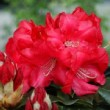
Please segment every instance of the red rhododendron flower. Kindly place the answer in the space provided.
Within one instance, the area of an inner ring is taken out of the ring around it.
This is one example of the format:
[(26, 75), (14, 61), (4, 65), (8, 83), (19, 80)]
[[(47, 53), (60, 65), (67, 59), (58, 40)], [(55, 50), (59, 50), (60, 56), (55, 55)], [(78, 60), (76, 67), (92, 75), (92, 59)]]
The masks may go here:
[[(12, 38), (10, 38), (7, 44), (6, 48), (6, 52), (13, 61), (17, 63), (18, 66), (21, 70), (23, 74), (23, 91), (24, 93), (30, 89), (30, 87), (35, 87), (35, 88), (39, 86), (44, 87), (50, 84), (50, 80), (51, 81), (53, 76), (51, 75), (53, 71), (54, 68), (58, 67), (56, 63), (57, 63), (57, 59), (53, 56), (51, 56), (50, 51), (47, 46), (47, 44), (45, 40), (45, 36), (44, 29), (42, 26), (37, 26), (32, 22), (25, 21), (21, 21), (18, 28), (15, 32)], [(11, 47), (11, 51), (10, 49)]]
[(80, 41), (84, 40), (85, 41), (90, 42), (88, 43), (93, 43), (95, 45), (101, 45), (102, 43), (102, 34), (100, 28), (100, 19), (96, 16), (94, 14), (88, 15), (87, 14), (84, 10), (80, 8), (76, 8), (76, 10), (72, 13), (71, 14), (63, 13), (58, 14), (56, 18), (54, 19), (53, 20), (51, 16), (48, 12), (46, 19), (46, 32), (48, 37), (47, 38), (48, 44), (51, 49), (52, 47), (52, 50), (60, 50), (65, 47), (65, 48), (70, 46), (74, 47), (78, 45)]
[(32, 87), (36, 88), (41, 87), (45, 87), (49, 85), (52, 80), (55, 84), (62, 86), (62, 90), (66, 93), (70, 93), (71, 89), (78, 95), (84, 95), (94, 93), (98, 90), (98, 88), (97, 84), (103, 85), (105, 81), (104, 72), (107, 67), (108, 63), (108, 57), (106, 51), (101, 47), (103, 38), (102, 35), (100, 28), (100, 19), (94, 14), (88, 15), (84, 10), (80, 8), (76, 8), (76, 10), (70, 14), (65, 13), (61, 13), (57, 15), (57, 16), (54, 20), (49, 13), (47, 14), (46, 19), (46, 25), (44, 26), (39, 26), (35, 24), (31, 21), (30, 22), (26, 21), (21, 21), (19, 25), (12, 38), (10, 38), (6, 46), (6, 52), (10, 59), (15, 62), (23, 75), (23, 91), (24, 93), (30, 89)]
[[(96, 92), (98, 89), (97, 83), (98, 84), (103, 85), (105, 83), (105, 79), (104, 72), (106, 69), (108, 65), (108, 55), (105, 50), (101, 48), (97, 48), (97, 51), (89, 53), (85, 53), (85, 56), (84, 53), (79, 51), (80, 52), (76, 52), (76, 57), (75, 64), (72, 66), (77, 68), (75, 69), (75, 71), (73, 67), (69, 72), (68, 70), (68, 73), (66, 77), (68, 79), (64, 81), (67, 83), (64, 84), (63, 91), (66, 93), (70, 93), (71, 91), (71, 87), (75, 93), (80, 96), (81, 95), (91, 94)], [(81, 60), (78, 54), (82, 55), (84, 59), (82, 60)], [(80, 62), (79, 62), (80, 60), (82, 61)]]
[(39, 66), (46, 62), (49, 58), (47, 54), (48, 54), (47, 51), (45, 43), (43, 39), (44, 39), (44, 36), (41, 34), (43, 34), (42, 29), (43, 31), (43, 26), (39, 26), (35, 25), (32, 21), (29, 22), (24, 20), (20, 22), (18, 28), (14, 33), (13, 37), (9, 39), (9, 41), (6, 46), (6, 51), (8, 55), (9, 55), (11, 59), (15, 61), (18, 65), (20, 65), (24, 63), (26, 64), (27, 63), (34, 65), (38, 65)]
[[(102, 48), (98, 48), (102, 45), (102, 34), (100, 28), (100, 19), (96, 16), (94, 14), (88, 15), (80, 8), (76, 8), (76, 9), (72, 14), (62, 13), (58, 15), (55, 19), (52, 19), (51, 15), (47, 13), (46, 24), (47, 44), (50, 49), (59, 59), (64, 65), (68, 67), (68, 68), (67, 72), (63, 73), (63, 79), (67, 79), (64, 84), (63, 91), (66, 93), (70, 93), (72, 88), (77, 95), (83, 95), (88, 94), (95, 93), (98, 89), (97, 83), (103, 85), (105, 82), (104, 72), (107, 67), (108, 63), (108, 56), (106, 52)], [(61, 75), (56, 73), (57, 77), (54, 77), (55, 81), (53, 81), (57, 84), (62, 85), (57, 81), (61, 80)], [(97, 85), (95, 85), (91, 83), (95, 83)]]
[[(108, 60), (108, 55), (105, 49), (109, 44), (103, 48), (102, 45), (103, 38), (102, 33), (100, 27), (100, 19), (93, 13), (89, 15), (85, 12), (82, 8), (78, 7), (71, 13), (67, 13), (63, 12), (58, 14), (55, 18), (52, 18), (51, 14), (47, 13), (46, 17), (46, 21), (45, 25), (37, 25), (32, 21), (28, 21), (24, 20), (20, 22), (17, 28), (12, 36), (8, 41), (6, 45), (5, 53), (0, 52), (0, 81), (1, 85), (0, 90), (0, 109), (18, 109), (25, 106), (24, 105), (25, 100), (26, 102), (25, 110), (58, 110), (57, 102), (59, 104), (59, 108), (66, 107), (71, 109), (76, 102), (81, 102), (77, 96), (81, 96), (91, 94), (93, 94), (97, 92), (100, 85), (104, 85), (106, 80), (104, 73), (107, 68), (109, 59)], [(105, 86), (103, 90), (99, 89), (99, 94), (106, 100), (103, 93)], [(61, 96), (65, 94), (67, 101), (61, 104), (64, 99)], [(72, 96), (72, 92), (76, 94), (75, 99)], [(63, 93), (63, 94), (59, 92), (60, 87)], [(98, 102), (97, 105), (101, 105)], [(84, 100), (87, 98), (86, 96)]]
[[(43, 86), (47, 85), (47, 84), (50, 79), (50, 77), (46, 78), (44, 74), (48, 74), (48, 71), (50, 71), (50, 70), (46, 70), (46, 68), (49, 69), (49, 68), (51, 69), (51, 58), (48, 54), (48, 49), (46, 47), (44, 39), (43, 30), (42, 32), (43, 28), (44, 27), (35, 25), (32, 21), (28, 22), (29, 21), (21, 21), (18, 28), (14, 33), (13, 37), (9, 39), (9, 43), (8, 41), (6, 48), (6, 52), (11, 59), (16, 63), (21, 70), (23, 74), (23, 83), (24, 87), (23, 91), (25, 92), (31, 87)], [(42, 66), (46, 64), (48, 65), (46, 66)], [(43, 83), (44, 81), (43, 80), (47, 81), (44, 83)]]
[(79, 46), (79, 45), (86, 46), (85, 43), (88, 45), (87, 43), (91, 44), (93, 46), (100, 46), (102, 43), (102, 34), (100, 28), (100, 19), (96, 16), (94, 14), (88, 15), (84, 12), (84, 10), (80, 8), (76, 8), (76, 9), (72, 14), (62, 13), (61, 13), (54, 19), (53, 20), (50, 14), (47, 14), (46, 21), (46, 28), (47, 40), (47, 44), (50, 50), (51, 50), (51, 54), (52, 54), (60, 59), (66, 66), (70, 66), (71, 64), (71, 62), (74, 58), (73, 54), (74, 54), (76, 50), (75, 48)]

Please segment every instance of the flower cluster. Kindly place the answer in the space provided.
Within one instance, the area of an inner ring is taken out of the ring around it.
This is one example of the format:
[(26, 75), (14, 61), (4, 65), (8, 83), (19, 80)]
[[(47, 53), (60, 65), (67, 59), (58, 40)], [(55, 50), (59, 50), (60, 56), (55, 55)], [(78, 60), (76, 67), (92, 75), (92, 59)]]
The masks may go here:
[(99, 87), (99, 85), (103, 85), (105, 83), (105, 79), (104, 72), (108, 65), (108, 55), (106, 51), (102, 46), (103, 37), (101, 32), (100, 25), (100, 19), (94, 14), (88, 15), (82, 8), (78, 7), (70, 14), (64, 12), (59, 14), (54, 18), (52, 18), (50, 13), (47, 13), (46, 17), (46, 21), (45, 25), (37, 25), (32, 21), (28, 21), (24, 20), (20, 22), (18, 27), (11, 38), (9, 40), (6, 46), (5, 54), (0, 53), (0, 81), (4, 86), (8, 81), (13, 81), (14, 88), (14, 92), (20, 88), (20, 95), (19, 100), (25, 94), (31, 90), (34, 92), (28, 97), (25, 109), (28, 110), (59, 110), (56, 104), (51, 102), (47, 93), (46, 92), (45, 88), (49, 86), (53, 83), (61, 88), (62, 92), (66, 94), (72, 94), (73, 92), (78, 96), (82, 96), (84, 95), (96, 93)]

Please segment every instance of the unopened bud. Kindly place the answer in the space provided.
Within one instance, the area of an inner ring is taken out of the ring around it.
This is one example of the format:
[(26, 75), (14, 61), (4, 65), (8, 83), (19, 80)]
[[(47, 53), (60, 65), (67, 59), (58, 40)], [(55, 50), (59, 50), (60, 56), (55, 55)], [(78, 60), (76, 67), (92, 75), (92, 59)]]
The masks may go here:
[(12, 107), (16, 106), (21, 100), (23, 96), (22, 93), (22, 86), (19, 86), (17, 90), (13, 92), (9, 95), (5, 95), (3, 99), (3, 102), (2, 103), (5, 108)]

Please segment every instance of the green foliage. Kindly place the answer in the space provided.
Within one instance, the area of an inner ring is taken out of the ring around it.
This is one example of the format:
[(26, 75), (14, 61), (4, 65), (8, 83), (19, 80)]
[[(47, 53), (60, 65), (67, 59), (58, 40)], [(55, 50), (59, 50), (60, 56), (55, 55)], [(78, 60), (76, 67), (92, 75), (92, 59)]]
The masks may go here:
[(43, 23), (44, 19), (44, 17), (48, 9), (48, 3), (52, 1), (53, 0), (5, 0), (10, 3), (9, 7), (16, 16), (17, 18), (17, 22), (23, 19), (27, 19), (28, 20), (32, 19), (33, 20), (37, 23), (39, 24)]
[(99, 92), (99, 93), (105, 100), (109, 105), (110, 103), (110, 90), (104, 89), (105, 88), (100, 88), (98, 92)]
[[(80, 97), (78, 97), (74, 94), (70, 95), (65, 94), (60, 91), (60, 87), (59, 90), (57, 87), (56, 95), (52, 95), (51, 93), (50, 97), (52, 101), (52, 102), (56, 102), (58, 104), (59, 110), (110, 110), (106, 108), (110, 108), (110, 77), (108, 77), (107, 80), (106, 84), (104, 86), (100, 87), (97, 93), (92, 95), (88, 95)], [(55, 85), (54, 88), (56, 88)], [(50, 88), (51, 90), (51, 87)]]
[(101, 88), (100, 88), (98, 92), (103, 99), (110, 105), (110, 78), (107, 78), (107, 81), (105, 85)]
[[(103, 42), (103, 47), (106, 47), (106, 50), (107, 51), (110, 58), (110, 46), (109, 43), (110, 41), (107, 40), (107, 39), (104, 39), (104, 42)], [(109, 62), (109, 65), (110, 65), (110, 62)], [(108, 46), (107, 45), (108, 45)], [(107, 46), (107, 47), (106, 46)]]
[(73, 1), (84, 9), (89, 13), (94, 12), (96, 12), (95, 5), (98, 3), (102, 2), (102, 0), (75, 0)]
[[(21, 19), (25, 19), (29, 20), (30, 19), (34, 20), (37, 24), (41, 24), (44, 23), (45, 15), (48, 11), (52, 11), (50, 12), (53, 13), (55, 12), (51, 12), (53, 11), (60, 8), (60, 6), (63, 6), (65, 8), (73, 7), (74, 5), (83, 7), (87, 12), (92, 12), (94, 11), (95, 13), (95, 4), (100, 2), (100, 0), (55, 0), (57, 1), (53, 0), (5, 0), (7, 3), (8, 1), (10, 5), (9, 5), (8, 9), (11, 9), (14, 14), (15, 14), (17, 18), (17, 22), (21, 20)], [(53, 6), (55, 6), (56, 7), (52, 7), (50, 8), (51, 3), (52, 4), (57, 4)], [(58, 6), (56, 5), (58, 4)], [(54, 9), (51, 9), (52, 8)]]

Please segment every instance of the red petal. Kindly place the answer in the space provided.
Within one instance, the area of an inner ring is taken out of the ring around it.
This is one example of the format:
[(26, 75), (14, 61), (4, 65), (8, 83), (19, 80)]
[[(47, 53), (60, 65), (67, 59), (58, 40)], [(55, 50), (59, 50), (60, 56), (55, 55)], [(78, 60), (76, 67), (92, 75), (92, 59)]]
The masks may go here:
[(79, 79), (75, 77), (74, 77), (73, 81), (72, 86), (73, 91), (79, 96), (90, 94), (96, 93), (98, 89), (98, 87), (91, 84), (89, 84), (81, 79)]
[(31, 102), (29, 98), (26, 103), (25, 110), (33, 110), (33, 106), (32, 108), (33, 104), (32, 106)]
[(14, 90), (15, 90), (22, 84), (23, 80), (23, 72), (22, 74), (21, 70), (18, 70), (16, 74), (16, 77), (14, 79)]
[(73, 15), (64, 13), (60, 16), (59, 27), (60, 29), (63, 34), (65, 34), (65, 38), (68, 39), (72, 38), (70, 37), (73, 36), (73, 32), (75, 31), (77, 24), (78, 21), (77, 20)]
[(51, 28), (52, 27), (54, 26), (54, 20), (52, 18), (50, 13), (47, 13), (46, 18), (46, 25)]
[(53, 103), (52, 106), (52, 110), (58, 110), (58, 108), (57, 104)]
[(98, 50), (97, 55), (98, 53), (97, 58), (98, 65), (97, 65), (100, 71), (104, 72), (107, 68), (108, 66), (109, 61), (109, 57), (108, 54), (104, 48), (98, 48)]
[(61, 86), (65, 84), (66, 78), (66, 76), (67, 68), (59, 63), (57, 63), (55, 69), (53, 70), (51, 75), (52, 75), (54, 83)]
[(13, 80), (14, 76), (15, 76), (16, 70), (14, 64), (15, 63), (12, 63), (10, 59), (6, 56), (4, 56), (4, 62), (2, 60), (1, 64), (3, 62), (3, 63), (0, 67), (0, 74), (1, 78), (0, 76), (0, 81), (4, 84), (5, 84), (11, 80)]
[(73, 11), (72, 15), (73, 13), (73, 16), (77, 17), (77, 19), (82, 20), (86, 20), (84, 19), (88, 18), (88, 16), (86, 12), (80, 7), (78, 7)]

